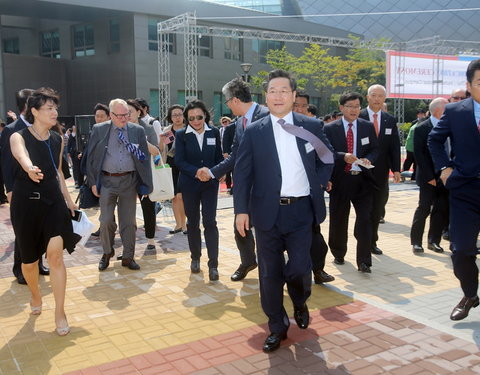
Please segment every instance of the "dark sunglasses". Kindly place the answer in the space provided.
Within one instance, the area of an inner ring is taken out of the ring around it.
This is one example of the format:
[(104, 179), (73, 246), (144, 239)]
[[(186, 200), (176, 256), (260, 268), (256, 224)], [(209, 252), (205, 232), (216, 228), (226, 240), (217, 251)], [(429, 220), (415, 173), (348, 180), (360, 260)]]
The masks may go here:
[(192, 116), (188, 117), (188, 121), (191, 121), (189, 122), (196, 120), (198, 120), (199, 121), (204, 119), (206, 117), (203, 115), (199, 115), (195, 116)]
[(452, 96), (452, 99), (458, 100), (462, 100), (466, 99), (466, 97), (454, 96)]

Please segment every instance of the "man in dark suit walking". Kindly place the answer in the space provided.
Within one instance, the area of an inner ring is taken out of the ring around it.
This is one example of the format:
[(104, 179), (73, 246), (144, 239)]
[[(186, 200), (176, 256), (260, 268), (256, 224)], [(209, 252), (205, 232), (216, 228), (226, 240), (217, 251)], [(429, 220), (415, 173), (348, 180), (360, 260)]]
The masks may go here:
[(414, 146), (414, 154), (417, 165), (416, 176), (416, 182), (420, 189), (419, 201), (418, 206), (414, 214), (410, 236), (413, 252), (416, 254), (423, 253), (422, 241), (426, 219), (430, 214), (430, 226), (428, 234), (428, 249), (441, 253), (443, 249), (440, 245), (443, 230), (446, 226), (448, 222), (448, 192), (439, 178), (440, 173), (435, 170), (427, 143), (429, 133), (438, 123), (448, 102), (445, 98), (440, 97), (435, 99), (430, 103), (429, 108), (431, 115), (429, 119), (419, 124), (415, 129)]
[(362, 96), (357, 93), (346, 93), (341, 96), (339, 100), (341, 110), (343, 114), (342, 118), (325, 125), (324, 131), (335, 151), (335, 165), (331, 180), (330, 201), (329, 210), (330, 214), (329, 237), (329, 246), (335, 258), (334, 263), (338, 265), (343, 265), (347, 247), (348, 220), (350, 211), (350, 205), (353, 204), (356, 212), (354, 235), (357, 240), (357, 249), (356, 260), (359, 272), (370, 273), (372, 264), (371, 257), (372, 230), (371, 213), (373, 197), (374, 181), (369, 167), (377, 160), (378, 152), (378, 142), (373, 124), (368, 121), (359, 118)]
[[(450, 210), (450, 237), (454, 275), (459, 279), (464, 296), (453, 310), (450, 317), (453, 320), (461, 320), (468, 316), (470, 309), (479, 305), (478, 288), (478, 268), (476, 264), (477, 246), (477, 241), (480, 229), (480, 84), (480, 59), (470, 62), (466, 73), (468, 90), (471, 94), (471, 98), (446, 105), (444, 113), (437, 126), (433, 128), (429, 135), (428, 144), (436, 170), (441, 172), (440, 177), (445, 186), (449, 190)], [(449, 137), (454, 158), (450, 159), (449, 155), (445, 149), (445, 143)]]
[(373, 196), (371, 217), (372, 233), (372, 239), (371, 252), (378, 255), (382, 254), (382, 250), (377, 247), (379, 222), (385, 217), (385, 206), (388, 200), (389, 188), (389, 175), (390, 169), (394, 174), (394, 182), (399, 183), (401, 178), (400, 173), (400, 142), (396, 119), (388, 113), (382, 110), (386, 97), (386, 89), (381, 85), (376, 84), (369, 87), (367, 97), (368, 107), (362, 110), (359, 117), (373, 123), (378, 141), (379, 153), (375, 163), (375, 167), (372, 171), (372, 175), (376, 186), (372, 192)]
[[(325, 218), (326, 212), (323, 191), (328, 182), (333, 164), (333, 156), (331, 147), (323, 132), (319, 121), (292, 112), (296, 91), (296, 83), (286, 71), (275, 70), (269, 73), (266, 89), (267, 104), (271, 114), (259, 120), (246, 130), (239, 148), (234, 173), (235, 188), (234, 203), (237, 230), (242, 237), (250, 230), (250, 217), (255, 230), (257, 240), (261, 305), (268, 318), (270, 333), (263, 346), (263, 351), (270, 352), (279, 348), (281, 341), (286, 338), (289, 325), (289, 320), (283, 304), (283, 287), (285, 282), (294, 307), (294, 318), (299, 328), (306, 329), (309, 324), (309, 314), (306, 302), (311, 293), (311, 264), (310, 252), (313, 224), (319, 225)], [(286, 250), (288, 254), (288, 262), (283, 258)]]
[[(7, 195), (8, 202), (11, 202), (13, 186), (15, 177), (14, 174), (14, 160), (10, 146), (10, 138), (12, 134), (32, 125), (26, 121), (25, 116), (28, 98), (33, 94), (34, 90), (30, 89), (22, 89), (16, 93), (16, 101), (17, 107), (20, 113), (19, 118), (5, 127), (0, 138), (1, 164), (1, 169)], [(19, 284), (27, 285), (26, 281), (22, 273), (20, 254), (15, 240), (14, 253), (14, 263), (12, 271)], [(39, 259), (39, 273), (42, 275), (49, 275), (49, 269), (43, 266), (42, 258)]]
[[(254, 102), (251, 95), (249, 87), (242, 79), (236, 78), (229, 82), (221, 89), (226, 99), (226, 103), (234, 115), (238, 117), (235, 124), (235, 134), (230, 155), (223, 161), (210, 170), (204, 168), (203, 179), (205, 181), (211, 178), (219, 179), (228, 173), (233, 171), (240, 142), (242, 141), (245, 130), (248, 127), (254, 122), (264, 117), (269, 113), (268, 109)], [(251, 230), (247, 230), (245, 236), (240, 236), (235, 226), (234, 232), (236, 244), (240, 254), (241, 264), (231, 276), (231, 281), (240, 281), (244, 279), (249, 272), (257, 267), (257, 263), (255, 253), (255, 241)]]
[[(222, 152), (225, 159), (230, 155), (232, 147), (235, 134), (235, 128), (236, 124), (229, 117), (225, 116), (220, 119), (221, 124), (220, 133)], [(228, 193), (231, 194), (233, 193), (232, 188), (232, 173), (228, 172), (225, 176), (225, 181)]]
[(93, 126), (88, 145), (87, 160), (87, 171), (88, 183), (94, 195), (100, 197), (100, 237), (104, 253), (99, 263), (99, 270), (103, 272), (109, 265), (110, 259), (114, 254), (113, 246), (115, 233), (117, 226), (114, 216), (114, 211), (117, 205), (120, 234), (123, 245), (122, 266), (127, 267), (132, 270), (137, 270), (141, 267), (134, 261), (134, 256), (136, 237), (136, 209), (137, 193), (142, 196), (147, 195), (153, 191), (150, 159), (145, 132), (142, 126), (128, 122), (130, 114), (127, 103), (121, 99), (114, 99), (109, 104), (111, 120)]

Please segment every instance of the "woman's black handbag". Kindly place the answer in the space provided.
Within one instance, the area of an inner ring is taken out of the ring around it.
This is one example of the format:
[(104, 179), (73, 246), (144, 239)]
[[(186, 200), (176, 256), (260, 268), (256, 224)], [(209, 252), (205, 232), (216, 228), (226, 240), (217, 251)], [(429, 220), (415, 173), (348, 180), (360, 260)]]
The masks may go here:
[(80, 188), (80, 189), (76, 202), (79, 202), (79, 208), (82, 209), (86, 209), (99, 206), (99, 198), (95, 196), (92, 192), (90, 187), (89, 186), (84, 184)]

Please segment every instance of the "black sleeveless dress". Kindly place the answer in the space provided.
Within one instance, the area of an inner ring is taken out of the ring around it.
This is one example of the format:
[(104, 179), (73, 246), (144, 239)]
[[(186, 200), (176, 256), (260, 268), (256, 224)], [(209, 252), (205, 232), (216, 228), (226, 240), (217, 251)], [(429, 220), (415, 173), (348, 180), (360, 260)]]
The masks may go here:
[(70, 213), (63, 196), (57, 176), (57, 169), (62, 139), (57, 133), (51, 131), (48, 141), (37, 140), (26, 127), (18, 133), (23, 137), (27, 151), (33, 164), (41, 169), (44, 176), (40, 183), (33, 182), (15, 159), (14, 168), (15, 180), (12, 193), (12, 200), (10, 208), (11, 219), (22, 263), (32, 263), (38, 260), (46, 251), (50, 238), (60, 235), (63, 239), (64, 247), (70, 253), (74, 251), (75, 245), (81, 237), (73, 232)]

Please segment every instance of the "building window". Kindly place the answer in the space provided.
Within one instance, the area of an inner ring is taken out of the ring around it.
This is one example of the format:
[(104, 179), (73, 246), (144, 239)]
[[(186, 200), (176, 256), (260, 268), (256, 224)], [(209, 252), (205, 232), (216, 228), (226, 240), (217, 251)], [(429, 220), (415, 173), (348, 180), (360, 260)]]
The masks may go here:
[(157, 89), (150, 89), (150, 93), (149, 102), (150, 107), (149, 114), (153, 117), (158, 117), (159, 115), (159, 90)]
[(53, 31), (43, 32), (40, 33), (40, 55), (45, 57), (56, 58), (60, 58), (60, 42), (58, 29)]
[[(148, 28), (148, 47), (150, 51), (158, 51), (158, 39), (157, 24), (162, 20), (154, 19), (149, 19)], [(168, 51), (173, 54), (176, 54), (176, 34), (170, 33), (168, 36)]]
[(253, 40), (252, 43), (253, 55), (253, 59), (255, 63), (266, 63), (266, 56), (269, 50), (273, 49), (275, 50), (282, 49), (285, 43), (280, 41), (262, 40)]
[(109, 52), (112, 53), (119, 52), (120, 50), (120, 25), (118, 20), (111, 19), (109, 22)]
[(243, 40), (238, 38), (225, 38), (224, 41), (224, 58), (228, 60), (244, 61), (243, 60)]
[(213, 57), (212, 50), (212, 37), (208, 36), (202, 36), (197, 39), (198, 43), (198, 56), (202, 56), (211, 58)]
[(232, 117), (232, 115), (231, 111), (225, 103), (225, 97), (222, 92), (214, 92), (214, 100), (213, 109), (214, 111), (213, 116), (213, 120), (214, 124), (218, 124), (221, 117), (223, 116), (227, 116)]
[(18, 54), (20, 53), (19, 48), (19, 38), (11, 38), (9, 39), (4, 39), (3, 42), (3, 52), (6, 53)]
[(77, 25), (73, 26), (73, 40), (74, 56), (77, 57), (90, 56), (95, 55), (94, 37), (94, 33), (93, 26), (89, 24), (84, 25)]

